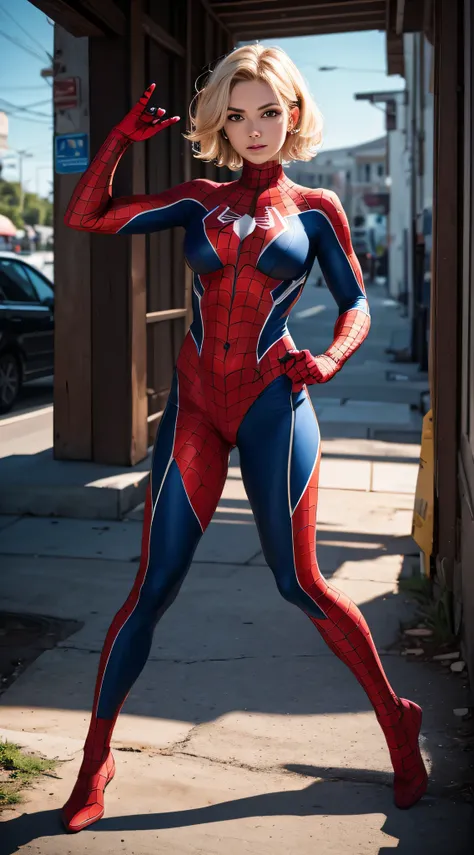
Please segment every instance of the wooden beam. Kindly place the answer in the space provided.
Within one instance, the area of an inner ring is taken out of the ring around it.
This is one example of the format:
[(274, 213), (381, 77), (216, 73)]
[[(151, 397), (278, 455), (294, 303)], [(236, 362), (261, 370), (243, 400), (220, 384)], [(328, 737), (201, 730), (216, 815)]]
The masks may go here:
[(425, 14), (425, 0), (404, 0), (405, 5), (404, 14), (404, 32), (423, 32)]
[(289, 19), (294, 17), (303, 19), (306, 17), (318, 19), (347, 17), (365, 15), (374, 15), (378, 17), (385, 14), (385, 3), (379, 0), (375, 3), (370, 0), (363, 0), (349, 3), (345, 2), (327, 3), (319, 5), (283, 4), (285, 5), (273, 4), (268, 8), (257, 8), (253, 9), (237, 8), (235, 10), (221, 13), (223, 21), (232, 29), (236, 23), (243, 22), (252, 25), (257, 21), (262, 19), (267, 22), (282, 18)]
[(398, 35), (402, 34), (404, 30), (405, 4), (406, 0), (397, 0), (396, 5), (395, 29), (395, 33)]
[(84, 36), (93, 37), (113, 34), (118, 35), (123, 35), (125, 31), (125, 17), (113, 0), (72, 0), (32, 0), (33, 4), (74, 36)]
[(103, 35), (103, 30), (98, 24), (91, 21), (78, 9), (72, 7), (64, 0), (31, 0), (32, 4), (72, 35), (76, 37), (91, 37)]
[(153, 312), (148, 312), (146, 315), (146, 323), (151, 324), (164, 321), (177, 319), (186, 317), (187, 313), (187, 308), (179, 308), (177, 309), (164, 310)]
[(431, 45), (434, 45), (433, 13), (434, 7), (434, 0), (425, 0), (424, 5), (423, 28), (424, 33)]
[(363, 22), (370, 28), (372, 23), (379, 25), (385, 23), (385, 14), (384, 10), (365, 8), (340, 10), (336, 12), (329, 9), (319, 12), (315, 10), (307, 10), (307, 12), (297, 12), (290, 7), (286, 12), (274, 12), (272, 16), (260, 16), (249, 20), (247, 16), (242, 14), (233, 16), (228, 22), (231, 29), (236, 30), (250, 27), (255, 28), (271, 26), (279, 24), (285, 27), (289, 24), (306, 23), (318, 28), (319, 24), (342, 22), (346, 24), (349, 29), (352, 23)]
[(364, 31), (368, 29), (385, 29), (385, 18), (382, 17), (378, 20), (365, 21), (347, 25), (342, 21), (334, 24), (306, 26), (287, 26), (286, 24), (278, 25), (268, 24), (260, 29), (239, 29), (234, 32), (235, 39), (243, 41), (257, 39), (263, 39), (277, 37), (311, 35)]
[(405, 70), (403, 36), (398, 36), (391, 32), (387, 32), (386, 37), (387, 72), (389, 75), (398, 74), (404, 76)]
[[(130, 397), (129, 401), (131, 422), (129, 459), (132, 466), (147, 456), (148, 438), (147, 417), (148, 413), (147, 386), (146, 319), (147, 301), (147, 268), (146, 235), (137, 234), (130, 236), (129, 324), (130, 336), (128, 358), (128, 375), (127, 380), (130, 384)], [(129, 54), (131, 102), (135, 104), (145, 89), (145, 43), (143, 23), (144, 0), (130, 0), (130, 31)], [(132, 166), (132, 190), (134, 194), (146, 194), (146, 154), (145, 145), (135, 144), (131, 148)]]
[(458, 500), (457, 485), (457, 459), (460, 409), (459, 402), (459, 376), (458, 355), (460, 320), (458, 312), (460, 284), (459, 221), (462, 204), (462, 192), (460, 180), (459, 154), (461, 127), (459, 106), (460, 72), (460, 4), (447, 0), (435, 0), (435, 137), (434, 160), (433, 237), (433, 282), (432, 286), (433, 316), (432, 338), (433, 342), (435, 483), (436, 497), (436, 549), (439, 564), (443, 562), (448, 588), (452, 585), (454, 564), (456, 557), (456, 537)]
[(201, 4), (204, 8), (210, 17), (223, 29), (230, 38), (231, 36), (231, 32), (226, 25), (225, 21), (222, 20), (209, 0), (200, 0)]
[(164, 411), (165, 410), (160, 410), (159, 412), (153, 413), (147, 417), (148, 426), (149, 425), (151, 425), (160, 420), (163, 415)]
[(144, 31), (149, 37), (166, 50), (179, 56), (184, 57), (186, 53), (185, 47), (168, 33), (164, 28), (151, 19), (149, 15), (144, 14), (142, 18)]
[[(258, 14), (262, 12), (272, 13), (276, 10), (284, 10), (288, 9), (288, 4), (287, 0), (230, 0), (230, 2), (223, 2), (213, 3), (211, 8), (215, 10), (218, 17), (224, 19), (229, 16), (242, 9), (247, 13), (252, 14)], [(353, 5), (360, 5), (352, 0), (308, 0), (308, 2), (301, 2), (290, 5), (292, 9), (310, 10), (327, 9), (352, 6)], [(362, 2), (385, 9), (385, 0), (360, 0)]]
[(92, 20), (98, 21), (104, 34), (124, 35), (126, 31), (126, 17), (113, 0), (78, 0), (78, 2), (74, 2), (74, 6), (77, 6), (84, 11), (84, 14)]

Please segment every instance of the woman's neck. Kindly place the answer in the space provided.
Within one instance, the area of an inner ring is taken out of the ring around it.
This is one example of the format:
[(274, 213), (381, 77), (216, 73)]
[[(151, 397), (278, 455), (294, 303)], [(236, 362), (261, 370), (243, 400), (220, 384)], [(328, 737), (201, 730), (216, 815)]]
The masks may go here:
[(245, 187), (252, 189), (266, 189), (267, 187), (276, 185), (284, 175), (282, 164), (275, 160), (271, 160), (261, 164), (255, 164), (244, 159), (243, 164), (243, 169), (240, 181)]

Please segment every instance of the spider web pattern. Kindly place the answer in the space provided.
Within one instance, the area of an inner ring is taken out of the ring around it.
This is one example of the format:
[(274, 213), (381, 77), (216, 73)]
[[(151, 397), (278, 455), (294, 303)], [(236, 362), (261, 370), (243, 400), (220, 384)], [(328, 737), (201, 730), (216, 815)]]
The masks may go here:
[[(224, 205), (240, 216), (250, 213), (257, 221), (256, 227), (246, 239), (240, 240), (228, 215), (229, 223), (223, 223), (218, 208), (206, 221), (206, 233), (223, 264), (222, 270), (199, 277), (205, 291), (200, 303), (203, 322), (203, 342), (199, 359), (194, 341), (187, 337), (180, 352), (177, 365), (180, 377), (180, 402), (183, 410), (199, 408), (229, 443), (235, 444), (237, 431), (246, 412), (265, 387), (285, 371), (278, 358), (295, 345), (289, 334), (285, 334), (267, 352), (259, 363), (257, 357), (259, 335), (274, 305), (271, 292), (282, 279), (266, 276), (257, 266), (257, 260), (267, 245), (281, 230), (281, 223), (276, 221), (274, 229), (268, 228), (267, 207), (277, 209), (283, 217), (308, 207), (300, 193), (278, 167), (256, 173), (264, 187), (252, 177), (252, 187), (245, 185), (245, 169), (241, 181), (232, 183), (213, 195), (211, 205)], [(265, 228), (258, 225), (260, 217), (265, 222)]]
[(365, 312), (358, 310), (350, 310), (339, 317), (336, 323), (334, 331), (334, 340), (331, 346), (326, 350), (326, 355), (334, 361), (339, 369), (347, 360), (358, 348), (367, 336), (370, 326), (370, 316)]
[(292, 525), (296, 574), (300, 585), (306, 593), (324, 613), (325, 619), (308, 616), (330, 649), (351, 671), (366, 693), (374, 709), (388, 746), (395, 774), (395, 798), (399, 806), (406, 807), (418, 799), (426, 787), (426, 772), (418, 745), (418, 739), (421, 722), (421, 712), (416, 704), (397, 697), (389, 683), (366, 621), (358, 607), (348, 596), (329, 585), (319, 570), (316, 554), (316, 519), (318, 495), (319, 460), (292, 517)]
[(133, 218), (141, 213), (175, 203), (185, 198), (191, 198), (205, 205), (210, 194), (221, 185), (205, 179), (189, 181), (158, 194), (150, 195), (137, 195), (112, 199), (111, 191), (114, 174), (121, 158), (131, 143), (124, 135), (114, 129), (109, 135), (88, 168), (79, 181), (70, 200), (65, 217), (65, 224), (76, 229), (115, 234)]
[(229, 454), (231, 447), (208, 421), (203, 419), (201, 414), (186, 412), (180, 407), (177, 419), (173, 456), (179, 468), (188, 499), (199, 521), (202, 531), (206, 529), (210, 522), (222, 493), (227, 475)]

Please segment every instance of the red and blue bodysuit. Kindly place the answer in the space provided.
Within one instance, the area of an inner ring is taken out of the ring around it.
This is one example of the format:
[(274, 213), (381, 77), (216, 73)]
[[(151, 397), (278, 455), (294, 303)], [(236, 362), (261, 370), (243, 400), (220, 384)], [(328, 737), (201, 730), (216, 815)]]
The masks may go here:
[[(224, 184), (198, 178), (157, 195), (113, 199), (110, 185), (119, 160), (131, 141), (117, 126), (109, 136), (75, 190), (65, 220), (71, 227), (111, 234), (146, 233), (178, 226), (185, 228), (184, 253), (193, 274), (193, 321), (180, 350), (167, 405), (156, 438), (144, 520), (141, 561), (133, 588), (109, 629), (100, 661), (92, 717), (79, 779), (62, 815), (69, 831), (79, 831), (103, 814), (103, 790), (115, 771), (109, 745), (116, 717), (148, 657), (156, 624), (178, 593), (200, 539), (212, 517), (223, 490), (231, 448), (238, 447), (243, 481), (255, 518), (265, 557), (283, 597), (301, 609), (311, 620), (334, 653), (347, 664), (368, 695), (386, 737), (395, 772), (395, 803), (409, 808), (426, 790), (426, 774), (418, 747), (421, 712), (417, 705), (396, 696), (389, 684), (366, 623), (356, 604), (329, 584), (320, 573), (316, 557), (316, 515), (321, 436), (306, 384), (328, 381), (365, 339), (371, 322), (359, 264), (352, 249), (348, 224), (338, 198), (330, 191), (304, 188), (290, 181), (277, 161), (258, 166), (245, 162), (241, 178)], [(316, 257), (339, 310), (333, 342), (324, 355), (315, 358), (307, 351), (297, 351), (286, 326), (289, 315), (300, 295)]]

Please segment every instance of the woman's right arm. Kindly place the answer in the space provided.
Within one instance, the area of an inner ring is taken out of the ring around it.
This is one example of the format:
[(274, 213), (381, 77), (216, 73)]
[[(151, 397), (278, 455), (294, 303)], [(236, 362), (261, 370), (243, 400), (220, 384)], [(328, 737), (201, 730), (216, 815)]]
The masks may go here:
[(64, 218), (66, 225), (76, 229), (110, 234), (121, 233), (140, 233), (151, 232), (186, 224), (188, 218), (197, 205), (205, 208), (205, 199), (216, 185), (212, 182), (202, 179), (186, 182), (156, 195), (139, 195), (112, 198), (112, 184), (115, 171), (122, 156), (132, 142), (147, 139), (166, 127), (178, 121), (178, 116), (160, 122), (165, 110), (146, 109), (156, 84), (152, 84), (122, 121), (113, 129), (79, 181), (72, 196)]

